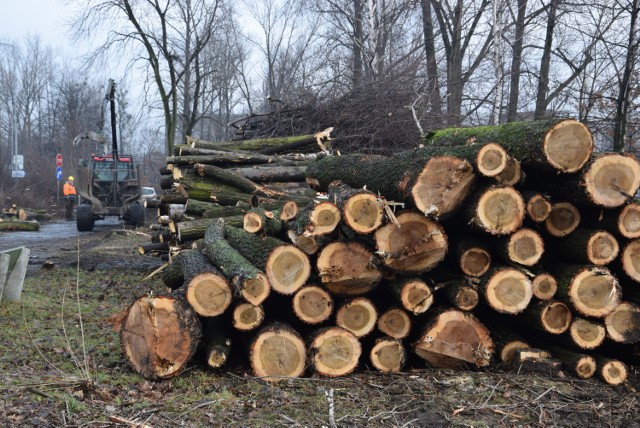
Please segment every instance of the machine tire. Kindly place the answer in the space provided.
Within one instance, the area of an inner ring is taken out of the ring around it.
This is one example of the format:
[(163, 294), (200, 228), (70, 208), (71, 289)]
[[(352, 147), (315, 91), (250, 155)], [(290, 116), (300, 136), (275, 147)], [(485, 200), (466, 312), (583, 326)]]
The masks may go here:
[(92, 205), (88, 204), (82, 204), (77, 207), (76, 218), (77, 230), (82, 232), (87, 231), (92, 231), (94, 227), (95, 220), (94, 219), (93, 209)]
[(136, 227), (144, 225), (145, 217), (145, 210), (142, 204), (135, 202), (129, 207), (127, 215), (127, 223), (132, 226)]

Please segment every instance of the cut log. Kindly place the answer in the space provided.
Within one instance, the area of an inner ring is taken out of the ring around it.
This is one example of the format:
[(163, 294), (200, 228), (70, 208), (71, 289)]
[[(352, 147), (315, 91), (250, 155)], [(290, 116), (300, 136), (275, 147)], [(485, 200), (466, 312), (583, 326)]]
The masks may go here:
[(581, 216), (576, 206), (568, 202), (561, 202), (553, 205), (550, 215), (545, 221), (545, 226), (548, 233), (555, 237), (563, 237), (574, 231), (579, 225), (581, 220)]
[(318, 374), (329, 377), (337, 377), (346, 375), (350, 373), (356, 368), (362, 352), (362, 347), (357, 337), (349, 331), (340, 327), (332, 327), (320, 331), (314, 335), (309, 348), (309, 353), (311, 357), (311, 365)]
[(237, 294), (253, 305), (259, 305), (266, 300), (270, 293), (270, 285), (267, 276), (229, 244), (225, 237), (225, 224), (223, 219), (219, 219), (215, 221), (211, 220), (205, 232), (203, 243), (203, 252), (216, 267), (222, 272), (231, 284)]
[(562, 302), (554, 300), (544, 300), (531, 304), (524, 313), (524, 317), (527, 327), (534, 328), (540, 331), (551, 334), (559, 335), (567, 331), (570, 327), (572, 320), (572, 313), (568, 306)]
[(477, 127), (473, 128), (450, 128), (437, 131), (425, 137), (425, 144), (448, 146), (457, 146), (471, 143), (480, 144), (488, 142), (496, 142), (506, 149), (509, 155), (521, 161), (525, 167), (559, 172), (572, 173), (579, 171), (587, 162), (590, 158), (594, 147), (593, 139), (590, 131), (585, 125), (575, 120), (554, 119), (546, 121), (520, 122), (512, 122), (502, 125)]
[(259, 327), (263, 323), (265, 316), (265, 311), (261, 305), (256, 305), (246, 302), (239, 302), (234, 308), (232, 314), (232, 324), (235, 329), (242, 331), (249, 331), (254, 330)]
[(299, 319), (308, 324), (319, 324), (329, 319), (333, 311), (333, 299), (327, 291), (316, 285), (306, 285), (298, 290), (295, 294), (292, 302), (294, 312)]
[(541, 223), (547, 220), (551, 213), (552, 209), (552, 205), (547, 196), (537, 192), (526, 191), (522, 193), (526, 203), (526, 211), (528, 218), (532, 220), (535, 223)]
[(401, 278), (394, 281), (389, 282), (385, 284), (391, 292), (396, 300), (401, 304), (402, 308), (415, 315), (421, 314), (427, 311), (432, 305), (434, 301), (433, 291), (425, 281), (419, 278)]
[(279, 293), (287, 295), (292, 294), (305, 284), (311, 272), (311, 265), (307, 255), (296, 247), (274, 238), (268, 237), (261, 237), (238, 228), (225, 227), (225, 236), (228, 242), (255, 266), (266, 274), (272, 289)]
[(540, 183), (552, 195), (558, 195), (579, 205), (594, 205), (606, 208), (614, 208), (623, 205), (635, 195), (640, 185), (640, 165), (634, 155), (627, 153), (602, 153), (594, 156), (593, 160), (580, 173), (553, 178), (552, 185), (548, 186), (544, 183)]
[(550, 242), (550, 247), (553, 248), (554, 257), (559, 260), (603, 266), (608, 264), (614, 260), (618, 255), (619, 251), (619, 245), (617, 239), (609, 232), (602, 230), (581, 228), (577, 228), (574, 232), (560, 239), (556, 239)]
[(340, 210), (334, 203), (327, 201), (317, 203), (313, 202), (299, 212), (295, 219), (293, 229), (297, 235), (303, 234), (309, 236), (320, 236), (328, 234), (334, 231), (340, 222), (341, 218)]
[(227, 169), (221, 168), (213, 165), (195, 164), (193, 169), (202, 177), (206, 177), (214, 179), (217, 182), (224, 183), (234, 187), (243, 192), (249, 193), (253, 195), (261, 196), (271, 198), (286, 197), (286, 195), (281, 192), (274, 191), (264, 186), (257, 184), (252, 181), (238, 175)]
[(169, 252), (169, 247), (168, 243), (152, 243), (148, 244), (143, 244), (138, 246), (138, 253), (141, 255), (146, 255), (159, 256), (160, 254), (164, 254)]
[(553, 357), (559, 359), (567, 370), (580, 379), (589, 379), (596, 373), (597, 365), (596, 359), (590, 355), (569, 351), (569, 350), (557, 347), (553, 347), (551, 350)]
[(264, 380), (270, 382), (275, 382), (290, 378), (300, 377), (304, 373), (306, 362), (306, 349), (303, 339), (297, 331), (288, 326), (276, 323), (262, 329), (251, 343), (249, 357), (253, 373)]
[(481, 367), (489, 365), (494, 351), (494, 346), (487, 328), (470, 313), (456, 310), (444, 310), (432, 318), (420, 332), (420, 339), (413, 345), (417, 355), (425, 360), (434, 367), (453, 368), (462, 368), (468, 363)]
[(533, 294), (537, 299), (541, 300), (545, 300), (552, 299), (555, 295), (557, 291), (557, 282), (556, 277), (549, 273), (541, 271), (534, 276), (532, 280), (532, 288)]
[(145, 378), (152, 379), (160, 379), (167, 378), (177, 375), (191, 359), (196, 350), (202, 334), (201, 324), (194, 310), (183, 300), (172, 297), (145, 297), (138, 299), (128, 308), (120, 333), (120, 339), (123, 353), (134, 370)]
[(378, 315), (375, 306), (371, 300), (363, 297), (356, 297), (346, 302), (339, 307), (336, 312), (336, 325), (345, 329), (353, 333), (356, 337), (361, 338), (367, 335), (373, 331), (378, 321)]
[(212, 317), (222, 314), (230, 305), (232, 301), (232, 293), (229, 284), (226, 279), (199, 250), (182, 250), (179, 260), (184, 276), (184, 285), (176, 291), (180, 296), (184, 296), (185, 300), (190, 304), (199, 315), (206, 317)]
[[(205, 219), (198, 219), (198, 220), (175, 222), (170, 223), (169, 227), (171, 231), (180, 243), (185, 243), (204, 238), (206, 230), (211, 220)], [(224, 217), (225, 225), (232, 227), (242, 227), (243, 217), (241, 216), (233, 216), (231, 217)]]
[(583, 219), (588, 227), (606, 230), (610, 232), (628, 239), (633, 239), (640, 238), (640, 203), (630, 203), (619, 209), (604, 209), (600, 208), (596, 210), (586, 210), (588, 215), (583, 215)]
[(326, 190), (329, 184), (335, 180), (340, 180), (354, 188), (365, 188), (392, 201), (409, 203), (423, 213), (443, 219), (453, 213), (464, 201), (472, 189), (476, 176), (470, 163), (454, 156), (438, 156), (427, 160), (414, 157), (407, 159), (395, 158), (373, 155), (364, 155), (355, 154), (343, 156), (328, 156), (313, 163), (306, 169), (307, 183), (316, 190)]
[(204, 348), (205, 360), (208, 366), (214, 369), (222, 368), (228, 362), (231, 349), (232, 341), (228, 334), (226, 327), (218, 318), (209, 318), (204, 320), (203, 331), (203, 336), (202, 340), (205, 344)]
[(317, 268), (322, 284), (332, 293), (340, 295), (359, 295), (367, 293), (378, 285), (382, 278), (382, 274), (377, 265), (377, 261), (373, 253), (368, 250), (362, 243), (354, 241), (341, 241), (331, 243), (323, 248), (317, 258)]
[(456, 245), (456, 249), (455, 253), (459, 268), (464, 275), (474, 277), (479, 277), (485, 274), (490, 268), (492, 260), (491, 254), (485, 245), (476, 240), (462, 239)]
[(293, 230), (287, 231), (287, 235), (289, 239), (295, 246), (299, 248), (304, 252), (309, 255), (313, 255), (318, 253), (324, 246), (330, 242), (332, 242), (332, 238), (327, 235), (321, 236), (315, 236), (304, 233), (298, 234)]
[(483, 318), (483, 322), (487, 328), (491, 331), (491, 337), (493, 341), (497, 358), (503, 363), (513, 363), (517, 351), (523, 350), (531, 348), (528, 342), (523, 339), (519, 333), (512, 327), (513, 323), (511, 318), (507, 316), (498, 316), (496, 313), (486, 314)]
[(523, 171), (521, 166), (521, 162), (510, 157), (509, 158), (506, 167), (503, 172), (494, 177), (497, 182), (502, 185), (509, 186), (515, 186), (522, 183), (525, 179), (525, 175)]
[(517, 269), (508, 267), (496, 267), (489, 270), (489, 272), (480, 278), (479, 287), (479, 291), (483, 299), (491, 308), (500, 313), (511, 314), (517, 314), (523, 311), (528, 306), (533, 294), (531, 281), (523, 272)]
[(379, 317), (377, 325), (378, 330), (389, 337), (400, 340), (406, 338), (411, 331), (412, 321), (407, 312), (400, 308), (390, 308), (382, 314)]
[(185, 204), (185, 214), (209, 218), (229, 217), (234, 216), (244, 215), (246, 210), (244, 208), (237, 206), (224, 206), (214, 203), (201, 201), (194, 199), (189, 199)]
[(640, 342), (640, 306), (629, 302), (621, 302), (610, 314), (605, 317), (605, 324), (608, 335), (615, 342), (627, 344), (631, 344)]
[(257, 183), (290, 182), (304, 182), (306, 167), (311, 161), (311, 159), (307, 161), (289, 162), (281, 162), (273, 164), (268, 164), (257, 166), (238, 168), (227, 168), (232, 172)]
[(640, 282), (640, 239), (634, 239), (626, 244), (621, 254), (621, 261), (622, 269), (627, 276), (636, 282)]
[(328, 197), (340, 210), (343, 221), (348, 227), (357, 233), (362, 234), (367, 234), (371, 233), (380, 227), (384, 220), (384, 213), (382, 207), (382, 203), (379, 199), (373, 192), (362, 189), (354, 189), (340, 181), (333, 181), (328, 187)]
[(404, 366), (406, 359), (406, 350), (400, 341), (392, 338), (378, 338), (372, 348), (369, 355), (370, 360), (375, 369), (381, 372), (400, 372)]
[(630, 239), (640, 238), (640, 204), (636, 203), (632, 203), (627, 205), (623, 208), (618, 216), (618, 232), (624, 237)]
[(472, 311), (478, 304), (480, 299), (477, 290), (462, 282), (457, 280), (454, 280), (446, 283), (441, 283), (436, 285), (436, 293), (439, 299), (441, 296), (445, 301), (454, 307), (464, 311)]
[(375, 231), (374, 235), (377, 252), (380, 256), (385, 266), (397, 272), (412, 274), (427, 272), (439, 264), (445, 257), (448, 247), (448, 241), (443, 228), (437, 223), (414, 211), (404, 211), (397, 216), (397, 224), (389, 223)]
[(236, 141), (218, 142), (211, 142), (200, 140), (187, 135), (187, 144), (194, 148), (217, 149), (229, 149), (241, 151), (257, 152), (265, 154), (288, 153), (296, 150), (305, 152), (309, 151), (313, 152), (322, 151), (326, 148), (325, 144), (332, 140), (331, 135), (333, 128), (328, 128), (323, 131), (314, 134), (285, 137), (266, 138)]
[(610, 385), (620, 385), (626, 381), (628, 374), (627, 366), (619, 360), (596, 356), (597, 366), (597, 373), (601, 380)]
[(471, 225), (484, 232), (494, 235), (509, 235), (521, 227), (525, 214), (525, 206), (523, 198), (517, 190), (509, 186), (493, 186), (479, 191), (471, 197), (465, 210), (464, 214)]
[(170, 289), (175, 290), (179, 288), (183, 285), (184, 281), (184, 277), (181, 266), (179, 261), (180, 253), (179, 253), (170, 260), (162, 271), (162, 275), (161, 278), (164, 284)]
[(509, 236), (496, 239), (495, 243), (495, 247), (505, 260), (525, 266), (533, 266), (539, 262), (544, 252), (545, 248), (544, 242), (539, 233), (532, 229), (526, 228), (520, 228)]
[(278, 236), (284, 227), (284, 223), (280, 217), (280, 213), (277, 211), (270, 211), (260, 207), (253, 207), (243, 215), (243, 229), (250, 233), (263, 233), (270, 236)]
[(0, 231), (37, 231), (40, 229), (40, 225), (38, 221), (5, 220), (0, 222)]
[[(177, 193), (170, 193), (164, 194), (160, 196), (160, 200), (162, 205), (178, 204), (185, 204), (188, 199), (188, 195), (184, 195), (176, 192)], [(209, 201), (208, 197), (204, 200)]]
[(558, 289), (557, 296), (565, 299), (570, 302), (571, 306), (581, 314), (588, 317), (603, 318), (612, 312), (619, 303), (621, 291), (617, 280), (608, 269), (602, 267), (560, 264), (554, 267), (554, 273), (558, 282)]
[(600, 323), (584, 318), (576, 317), (571, 324), (569, 331), (569, 335), (573, 344), (580, 349), (591, 350), (601, 346), (606, 337), (606, 331), (605, 326)]

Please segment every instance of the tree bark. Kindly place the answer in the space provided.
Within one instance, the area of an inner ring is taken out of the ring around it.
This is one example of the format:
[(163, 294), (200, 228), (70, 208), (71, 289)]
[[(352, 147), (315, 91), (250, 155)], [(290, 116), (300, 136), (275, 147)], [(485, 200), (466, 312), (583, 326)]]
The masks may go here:
[(575, 376), (581, 379), (590, 379), (596, 372), (597, 364), (595, 358), (589, 355), (575, 352), (559, 347), (553, 347), (550, 349), (553, 357), (562, 361), (564, 367)]
[(553, 249), (553, 253), (556, 259), (571, 262), (590, 264), (601, 266), (607, 265), (617, 257), (619, 252), (619, 245), (617, 239), (610, 233), (603, 230), (581, 228), (577, 228), (574, 232), (560, 239), (549, 240), (549, 246)]

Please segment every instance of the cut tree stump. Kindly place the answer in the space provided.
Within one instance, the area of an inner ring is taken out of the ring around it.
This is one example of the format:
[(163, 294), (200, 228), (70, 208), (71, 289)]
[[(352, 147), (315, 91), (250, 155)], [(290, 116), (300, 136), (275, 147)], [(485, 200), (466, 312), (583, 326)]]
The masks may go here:
[(381, 201), (373, 192), (362, 189), (355, 189), (339, 181), (333, 181), (328, 187), (328, 197), (340, 210), (343, 221), (350, 229), (359, 234), (367, 234), (371, 233), (380, 227), (384, 220), (384, 214)]
[(540, 169), (547, 171), (570, 173), (578, 172), (589, 160), (594, 148), (594, 142), (590, 131), (585, 125), (575, 120), (560, 119), (526, 122), (512, 122), (501, 125), (466, 128), (451, 128), (440, 130), (425, 136), (425, 144), (448, 146), (455, 146), (493, 142), (501, 145), (509, 155), (522, 162), (525, 168)]
[(378, 330), (389, 337), (400, 340), (406, 338), (410, 334), (412, 327), (412, 319), (406, 311), (400, 308), (391, 308), (380, 315), (377, 325)]
[(266, 381), (275, 382), (289, 378), (299, 377), (304, 373), (306, 362), (306, 349), (302, 337), (291, 327), (277, 323), (262, 329), (251, 343), (249, 357), (254, 374)]
[(203, 242), (203, 252), (209, 259), (225, 276), (230, 282), (234, 288), (237, 294), (253, 305), (259, 305), (266, 300), (270, 293), (270, 286), (267, 276), (252, 264), (235, 249), (229, 243), (224, 236), (225, 224), (223, 219), (219, 219), (215, 221), (212, 220), (206, 230)]
[(359, 295), (367, 293), (378, 285), (382, 278), (382, 273), (376, 265), (378, 264), (374, 254), (358, 241), (339, 241), (330, 243), (322, 249), (317, 259), (317, 270), (323, 285), (334, 294), (343, 295)]
[(294, 312), (299, 319), (305, 323), (313, 325), (321, 323), (329, 319), (333, 312), (333, 298), (326, 290), (316, 285), (306, 285), (297, 291), (293, 297), (292, 303)]
[(397, 215), (397, 224), (390, 222), (375, 231), (374, 236), (376, 244), (377, 254), (379, 254), (384, 265), (394, 271), (406, 274), (415, 274), (429, 271), (439, 264), (444, 258), (448, 249), (448, 239), (441, 225), (414, 211), (405, 211)]
[(511, 314), (517, 314), (525, 310), (529, 304), (533, 294), (531, 281), (523, 272), (515, 268), (503, 267), (494, 267), (486, 274), (480, 278), (479, 288), (479, 292), (483, 299), (491, 308), (500, 313)]
[(619, 303), (621, 292), (617, 279), (604, 267), (559, 264), (554, 267), (558, 285), (558, 296), (567, 300), (576, 311), (585, 316), (597, 318), (603, 318), (612, 312)]
[(489, 334), (489, 330), (474, 316), (470, 313), (457, 310), (445, 310), (430, 319), (425, 328), (420, 331), (420, 338), (414, 345), (414, 349), (417, 355), (426, 360), (432, 367), (453, 368), (462, 368), (468, 363), (481, 367), (489, 365), (494, 350), (494, 346)]
[(372, 301), (363, 297), (356, 297), (344, 303), (337, 309), (335, 322), (337, 326), (341, 327), (349, 331), (359, 338), (366, 336), (372, 332), (376, 326), (378, 320), (378, 316), (376, 308)]
[(136, 300), (128, 309), (120, 331), (120, 339), (123, 352), (133, 369), (145, 378), (152, 379), (160, 379), (167, 378), (177, 375), (191, 359), (196, 350), (202, 334), (201, 324), (196, 313), (187, 303), (180, 299), (166, 296), (160, 297), (145, 297)]
[(316, 190), (325, 191), (331, 182), (339, 180), (354, 188), (366, 188), (374, 193), (383, 195), (388, 201), (407, 202), (425, 214), (443, 219), (452, 214), (462, 203), (470, 193), (476, 177), (470, 162), (454, 156), (436, 156), (427, 160), (416, 157), (403, 158), (372, 155), (351, 154), (343, 156), (328, 156), (310, 164), (306, 171), (307, 183)]
[(576, 206), (569, 202), (560, 202), (553, 205), (549, 216), (545, 221), (545, 226), (548, 233), (555, 237), (563, 237), (574, 231), (580, 223), (581, 219), (580, 213)]
[(216, 316), (222, 314), (230, 305), (232, 301), (232, 292), (228, 282), (222, 273), (218, 271), (204, 255), (198, 250), (185, 250), (181, 252), (179, 261), (184, 275), (184, 283), (182, 287), (176, 290), (176, 293), (185, 299), (194, 309), (200, 315), (206, 317)]
[(349, 331), (340, 327), (331, 327), (317, 332), (314, 336), (309, 347), (310, 360), (310, 364), (319, 375), (330, 377), (337, 377), (346, 375), (350, 373), (357, 367), (359, 359), (362, 353), (362, 347), (357, 337)]
[(372, 348), (369, 355), (369, 359), (376, 370), (387, 373), (392, 372), (400, 372), (403, 368), (406, 361), (406, 350), (400, 341), (392, 338), (378, 338)]
[(569, 329), (569, 335), (572, 344), (581, 349), (592, 350), (597, 348), (602, 345), (606, 337), (606, 329), (604, 325), (598, 322), (588, 319), (580, 317), (575, 317)]
[(634, 303), (626, 302), (621, 302), (610, 314), (605, 317), (605, 324), (609, 339), (610, 338), (617, 343), (631, 344), (640, 342), (640, 307)]

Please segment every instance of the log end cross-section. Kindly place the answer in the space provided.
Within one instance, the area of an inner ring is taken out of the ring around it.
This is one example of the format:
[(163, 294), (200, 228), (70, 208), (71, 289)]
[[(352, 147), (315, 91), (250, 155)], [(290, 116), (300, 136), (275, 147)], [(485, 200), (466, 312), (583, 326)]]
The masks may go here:
[(399, 308), (391, 308), (380, 315), (377, 325), (378, 330), (386, 335), (395, 339), (404, 339), (410, 334), (412, 326), (412, 321), (408, 313)]
[(626, 344), (636, 343), (640, 342), (640, 308), (635, 304), (628, 302), (621, 302), (605, 319), (605, 324), (608, 335), (613, 341)]
[(310, 348), (311, 363), (317, 373), (323, 376), (332, 377), (336, 377), (343, 376), (352, 372), (356, 367), (362, 352), (362, 347), (357, 337), (352, 333), (347, 330), (340, 327), (332, 327), (320, 331), (316, 334), (311, 343)]
[(395, 271), (406, 273), (420, 273), (429, 271), (439, 264), (445, 257), (448, 247), (448, 240), (442, 227), (437, 223), (414, 211), (405, 211), (397, 216), (398, 224), (389, 223), (377, 230), (374, 234), (378, 252), (386, 266)]
[(252, 278), (246, 278), (242, 279), (241, 292), (242, 297), (250, 303), (254, 305), (259, 305), (265, 301), (270, 294), (271, 288), (267, 276), (263, 273), (259, 272)]
[(381, 226), (384, 220), (384, 213), (382, 207), (374, 193), (363, 193), (353, 195), (345, 201), (342, 211), (345, 223), (354, 231), (361, 234), (367, 234), (372, 232)]
[(508, 164), (509, 157), (505, 149), (500, 145), (493, 143), (487, 143), (479, 149), (476, 158), (476, 168), (481, 175), (488, 177), (495, 177), (503, 173)]
[(545, 221), (551, 213), (552, 208), (552, 204), (549, 202), (548, 198), (541, 194), (537, 193), (527, 199), (526, 206), (526, 211), (527, 215), (533, 222), (537, 223), (541, 223)]
[(210, 272), (203, 272), (191, 278), (187, 286), (185, 298), (199, 315), (209, 317), (220, 315), (228, 308), (232, 301), (232, 293), (228, 281), (222, 275)]
[(329, 293), (324, 289), (316, 285), (308, 285), (299, 289), (294, 295), (292, 303), (294, 312), (299, 319), (308, 324), (318, 324), (328, 320), (333, 311), (333, 299)]
[(504, 235), (512, 233), (522, 225), (525, 213), (525, 206), (523, 198), (517, 190), (510, 186), (503, 187), (493, 187), (488, 189), (480, 196), (475, 213), (476, 217), (474, 222), (483, 230), (494, 235)]
[(146, 378), (153, 379), (168, 378), (177, 374), (184, 368), (196, 351), (202, 333), (201, 324), (194, 310), (183, 300), (171, 297), (140, 297), (129, 308), (121, 328), (120, 337), (123, 353), (135, 371)]
[(561, 172), (572, 173), (579, 171), (584, 166), (591, 156), (594, 146), (592, 134), (585, 125), (575, 120), (565, 120), (556, 124), (546, 133), (543, 144), (544, 152), (550, 164)]
[(592, 267), (586, 267), (578, 272), (573, 278), (569, 286), (568, 295), (574, 308), (583, 315), (598, 318), (602, 318), (611, 313), (620, 302), (620, 287), (616, 278), (606, 268)]
[(556, 278), (552, 274), (545, 272), (539, 272), (532, 280), (532, 286), (533, 294), (537, 299), (541, 300), (545, 300), (552, 299), (555, 295), (557, 291), (557, 282)]
[(370, 350), (370, 360), (373, 366), (380, 372), (400, 372), (405, 364), (406, 358), (406, 351), (401, 342), (392, 338), (379, 338)]
[(322, 249), (317, 259), (317, 266), (321, 281), (325, 287), (333, 293), (341, 295), (357, 295), (364, 294), (376, 287), (382, 278), (382, 274), (377, 265), (374, 254), (358, 241), (340, 241), (329, 244)]
[(588, 260), (594, 265), (603, 266), (608, 264), (614, 260), (618, 256), (619, 250), (619, 245), (617, 239), (609, 232), (601, 230), (602, 231), (597, 231), (591, 235), (587, 243), (586, 251)]
[(627, 378), (628, 374), (628, 370), (626, 366), (623, 362), (614, 359), (610, 359), (599, 357), (597, 357), (598, 375), (604, 382), (610, 385), (621, 385)]
[(545, 226), (550, 235), (557, 237), (563, 237), (574, 231), (580, 223), (581, 219), (580, 213), (576, 206), (568, 202), (560, 202), (552, 206), (551, 213), (545, 221)]
[(542, 238), (538, 232), (528, 228), (522, 228), (509, 236), (507, 247), (507, 252), (509, 260), (525, 266), (532, 266), (538, 263), (544, 252), (544, 243)]
[(336, 325), (352, 332), (356, 337), (361, 338), (372, 332), (375, 327), (378, 320), (378, 316), (377, 311), (372, 301), (363, 297), (357, 297), (342, 305), (336, 312)]
[(640, 186), (640, 164), (633, 155), (614, 153), (609, 153), (601, 155), (590, 164), (584, 176), (584, 183), (586, 192), (593, 203), (606, 208), (614, 208), (622, 205), (634, 195)]
[(263, 322), (265, 317), (265, 312), (262, 306), (253, 304), (246, 302), (240, 302), (234, 309), (232, 315), (232, 324), (235, 329), (242, 331), (249, 331), (257, 329)]
[(435, 367), (452, 368), (462, 368), (468, 363), (481, 367), (489, 365), (494, 349), (494, 345), (489, 335), (489, 330), (475, 318), (472, 314), (456, 310), (447, 310), (442, 312), (430, 321), (422, 332), (419, 341), (414, 344), (416, 354), (427, 361), (431, 365)]
[(640, 282), (640, 239), (634, 239), (626, 244), (622, 252), (621, 257), (623, 271), (632, 279), (636, 282)]
[(266, 262), (265, 271), (272, 289), (277, 292), (283, 294), (288, 295), (292, 294), (305, 284), (311, 272), (311, 265), (308, 256), (301, 250), (293, 245), (282, 245), (276, 247), (269, 255)]
[(590, 350), (598, 348), (604, 341), (606, 337), (606, 331), (605, 326), (600, 323), (584, 318), (579, 317), (574, 319), (569, 329), (569, 335), (572, 341), (578, 348)]
[(445, 218), (455, 211), (467, 197), (471, 191), (476, 178), (472, 165), (468, 161), (452, 156), (437, 156), (428, 160), (410, 192), (416, 208), (427, 215), (439, 218)]
[(564, 333), (569, 329), (572, 321), (572, 313), (568, 306), (563, 302), (552, 300), (544, 300), (537, 303), (528, 308), (525, 314), (531, 325), (540, 330), (546, 333), (557, 335)]
[(299, 377), (304, 373), (306, 362), (306, 349), (302, 337), (294, 330), (286, 325), (275, 324), (261, 330), (250, 346), (250, 362), (255, 375), (265, 380), (274, 382), (293, 377)]
[(461, 270), (465, 275), (475, 277), (481, 276), (487, 272), (491, 265), (492, 260), (491, 253), (485, 248), (481, 246), (470, 246), (460, 252), (459, 261), (459, 266)]
[(640, 204), (636, 203), (631, 203), (624, 206), (619, 214), (617, 224), (619, 233), (626, 238), (631, 239), (640, 238)]
[(498, 312), (508, 314), (517, 314), (521, 312), (528, 306), (533, 293), (531, 280), (521, 271), (513, 268), (495, 268), (481, 279), (481, 288), (483, 297), (488, 305)]

